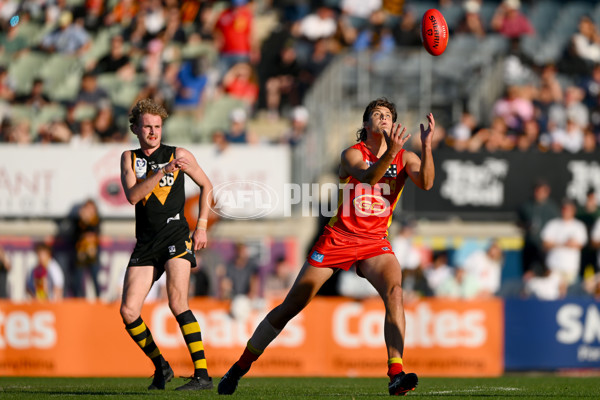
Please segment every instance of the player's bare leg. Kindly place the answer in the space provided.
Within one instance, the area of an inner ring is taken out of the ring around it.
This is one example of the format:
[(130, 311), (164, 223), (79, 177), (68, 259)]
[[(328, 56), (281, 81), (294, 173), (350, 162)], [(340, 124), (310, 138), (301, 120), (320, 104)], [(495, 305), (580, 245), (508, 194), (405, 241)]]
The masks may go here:
[(401, 268), (394, 254), (384, 254), (359, 262), (357, 266), (366, 279), (373, 285), (380, 295), (384, 303), (386, 312), (384, 326), (384, 334), (388, 355), (388, 375), (391, 379), (388, 388), (390, 395), (403, 395), (415, 388), (418, 383), (418, 379), (415, 373), (406, 374), (403, 370), (403, 364), (402, 357), (404, 348), (405, 330), (405, 319), (403, 302), (402, 279)]
[(141, 317), (141, 312), (144, 301), (154, 281), (155, 275), (155, 270), (153, 266), (128, 267), (125, 278), (120, 312), (127, 331), (132, 338), (152, 361), (155, 367), (155, 372), (153, 377), (153, 381), (148, 388), (149, 390), (164, 389), (166, 383), (170, 381), (174, 375), (170, 365), (165, 361), (152, 337), (151, 332), (145, 324)]
[(181, 258), (175, 258), (168, 260), (165, 266), (165, 270), (167, 274), (167, 293), (169, 306), (179, 325), (194, 365), (194, 374), (187, 383), (174, 390), (198, 390), (211, 389), (213, 386), (212, 380), (208, 374), (206, 361), (200, 326), (192, 312), (189, 308), (188, 297), (190, 274), (190, 262)]
[(321, 287), (333, 274), (334, 270), (330, 268), (316, 268), (306, 262), (303, 267), (283, 302), (268, 313), (255, 330), (247, 345), (246, 349), (240, 358), (223, 377), (218, 386), (218, 394), (234, 394), (240, 378), (248, 372), (252, 363), (258, 359), (265, 349), (278, 335), (288, 322), (306, 307)]

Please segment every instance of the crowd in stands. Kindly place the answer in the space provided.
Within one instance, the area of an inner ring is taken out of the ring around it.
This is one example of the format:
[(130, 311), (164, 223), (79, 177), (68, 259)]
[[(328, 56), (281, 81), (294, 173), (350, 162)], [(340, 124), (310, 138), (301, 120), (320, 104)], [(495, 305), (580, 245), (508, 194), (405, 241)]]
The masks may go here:
[[(0, 142), (85, 143), (129, 141), (127, 113), (136, 98), (151, 97), (163, 104), (172, 115), (188, 115), (187, 123), (200, 126), (195, 133), (172, 134), (173, 138), (194, 142), (218, 142), (229, 121), (221, 115), (215, 122), (211, 105), (242, 109), (250, 120), (265, 113), (270, 121), (289, 116), (294, 107), (302, 106), (304, 96), (330, 62), (343, 51), (371, 51), (374, 60), (401, 47), (420, 47), (418, 2), (337, 0), (286, 2), (236, 0), (224, 1), (168, 0), (87, 1), (3, 2), (0, 17), (2, 32), (0, 36)], [(466, 110), (460, 121), (450, 121), (437, 144), (460, 151), (542, 151), (593, 152), (598, 147), (600, 128), (600, 66), (600, 36), (597, 23), (590, 14), (579, 15), (579, 25), (554, 61), (537, 62), (525, 49), (524, 38), (540, 35), (531, 19), (535, 8), (543, 6), (541, 1), (440, 0), (432, 4), (446, 14), (452, 35), (470, 35), (481, 38), (492, 35), (502, 36), (511, 43), (505, 59), (505, 94), (493, 106), (491, 122), (479, 121)], [(235, 140), (250, 143), (264, 140), (259, 136)], [(37, 110), (33, 117), (26, 108)], [(224, 98), (238, 102), (225, 104)], [(595, 11), (591, 2), (588, 11)]]

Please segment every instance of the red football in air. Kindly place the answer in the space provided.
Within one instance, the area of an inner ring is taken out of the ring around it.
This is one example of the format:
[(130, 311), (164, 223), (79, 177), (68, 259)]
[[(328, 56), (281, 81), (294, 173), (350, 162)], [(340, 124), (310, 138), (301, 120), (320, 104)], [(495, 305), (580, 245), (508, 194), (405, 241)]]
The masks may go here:
[(428, 9), (423, 16), (421, 26), (421, 37), (424, 48), (433, 56), (439, 56), (444, 52), (447, 46), (449, 37), (447, 24), (445, 19), (441, 13), (436, 9)]

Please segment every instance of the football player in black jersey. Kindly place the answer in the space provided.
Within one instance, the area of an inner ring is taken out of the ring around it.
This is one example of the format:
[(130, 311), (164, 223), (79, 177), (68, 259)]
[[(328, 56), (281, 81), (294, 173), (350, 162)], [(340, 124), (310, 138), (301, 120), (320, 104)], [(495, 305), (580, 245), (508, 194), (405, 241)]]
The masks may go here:
[[(175, 390), (211, 389), (213, 385), (208, 373), (200, 327), (188, 305), (188, 292), (191, 270), (196, 264), (194, 252), (207, 246), (206, 230), (209, 208), (212, 198), (212, 186), (210, 180), (199, 165), (193, 154), (184, 148), (167, 146), (161, 143), (162, 126), (167, 114), (165, 109), (148, 98), (136, 103), (129, 116), (131, 131), (138, 137), (140, 149), (123, 152), (121, 159), (121, 182), (128, 201), (135, 206), (136, 226), (136, 245), (131, 256), (126, 272), (120, 312), (129, 334), (156, 366), (153, 381), (148, 389), (164, 389), (166, 384), (174, 375), (169, 363), (165, 361), (141, 315), (143, 303), (153, 283), (166, 271), (168, 306), (178, 322), (194, 364), (194, 376), (185, 384)], [(191, 236), (184, 214), (185, 195), (184, 190), (184, 174), (188, 175), (201, 189), (199, 217), (197, 227)]]

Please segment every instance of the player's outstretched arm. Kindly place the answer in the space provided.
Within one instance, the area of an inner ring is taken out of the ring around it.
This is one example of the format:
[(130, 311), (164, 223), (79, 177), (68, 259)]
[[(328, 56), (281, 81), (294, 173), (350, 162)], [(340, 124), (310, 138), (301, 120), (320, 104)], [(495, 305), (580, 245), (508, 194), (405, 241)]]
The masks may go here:
[(206, 232), (208, 216), (213, 199), (212, 194), (212, 184), (210, 180), (198, 163), (193, 154), (184, 148), (177, 148), (176, 155), (176, 166), (183, 171), (200, 187), (201, 191), (199, 204), (198, 221), (196, 229), (192, 235), (194, 252), (207, 246), (207, 237)]
[(432, 152), (432, 140), (435, 128), (435, 120), (432, 113), (427, 115), (428, 123), (427, 130), (422, 123), (420, 126), (422, 147), (421, 160), (417, 155), (412, 152), (406, 151), (404, 154), (405, 168), (412, 181), (420, 188), (424, 190), (430, 190), (433, 186), (435, 175), (435, 170)]

